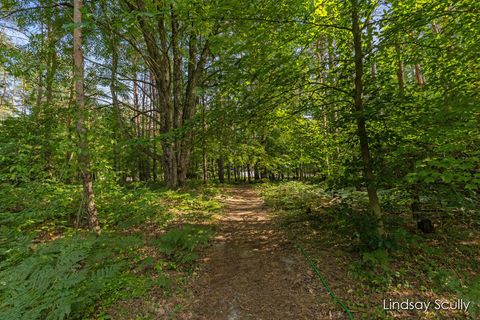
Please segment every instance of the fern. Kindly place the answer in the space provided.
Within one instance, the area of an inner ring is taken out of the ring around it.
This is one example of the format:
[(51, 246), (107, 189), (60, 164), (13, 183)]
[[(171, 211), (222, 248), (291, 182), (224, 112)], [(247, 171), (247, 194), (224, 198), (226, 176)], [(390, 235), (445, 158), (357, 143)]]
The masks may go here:
[(1, 277), (5, 280), (0, 290), (3, 303), (0, 318), (9, 319), (16, 317), (20, 319), (36, 319), (45, 316), (46, 319), (63, 319), (70, 311), (70, 306), (75, 299), (75, 287), (86, 279), (87, 270), (81, 270), (80, 263), (85, 259), (93, 243), (89, 241), (57, 241), (43, 247), (16, 266), (1, 273)]
[[(58, 320), (67, 318), (74, 318), (84, 313), (84, 307), (94, 303), (102, 293), (109, 280), (113, 279), (124, 266), (120, 264), (110, 265), (92, 263), (91, 256), (92, 252), (99, 250), (100, 239), (92, 237), (88, 238), (75, 237), (51, 242), (47, 245), (40, 246), (35, 252), (18, 264), (0, 272), (0, 319), (23, 319), (27, 320), (34, 319)], [(109, 249), (110, 255), (113, 252)]]
[(0, 270), (5, 268), (11, 264), (18, 263), (21, 259), (29, 254), (32, 237), (31, 235), (25, 235), (15, 230), (10, 229), (4, 226), (0, 226), (0, 261), (4, 261), (0, 263)]
[(156, 241), (156, 245), (160, 251), (182, 264), (189, 265), (199, 257), (195, 252), (195, 249), (203, 246), (207, 244), (213, 234), (212, 230), (202, 227), (191, 225), (186, 225), (181, 228), (171, 230)]

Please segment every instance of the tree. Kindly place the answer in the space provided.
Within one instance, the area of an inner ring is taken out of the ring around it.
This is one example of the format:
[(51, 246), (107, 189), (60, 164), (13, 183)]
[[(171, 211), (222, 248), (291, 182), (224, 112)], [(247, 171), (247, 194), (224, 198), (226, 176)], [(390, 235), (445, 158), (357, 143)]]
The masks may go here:
[(88, 110), (85, 105), (84, 84), (84, 62), (82, 44), (82, 0), (74, 0), (74, 11), (73, 20), (75, 24), (73, 35), (74, 76), (75, 86), (75, 91), (77, 114), (77, 120), (76, 129), (78, 137), (78, 158), (79, 168), (84, 190), (83, 202), (88, 216), (88, 221), (91, 229), (99, 234), (100, 230), (94, 196), (93, 183), (91, 173), (89, 153), (85, 120), (88, 115)]
[[(141, 52), (146, 64), (151, 72), (156, 87), (155, 98), (160, 115), (160, 132), (163, 136), (161, 141), (162, 149), (162, 163), (165, 180), (170, 187), (177, 187), (185, 182), (190, 162), (192, 150), (192, 137), (191, 122), (196, 111), (197, 97), (196, 92), (201, 80), (209, 52), (209, 31), (200, 31), (201, 25), (196, 25), (197, 18), (192, 12), (203, 10), (202, 5), (179, 2), (168, 3), (164, 0), (153, 4), (142, 1), (132, 1), (124, 0), (122, 2), (128, 11), (135, 15), (136, 26), (142, 35), (146, 49), (144, 53), (142, 49), (137, 47), (136, 50)], [(151, 14), (142, 14), (146, 12)]]
[(352, 19), (352, 30), (354, 49), (355, 70), (354, 91), (354, 100), (357, 122), (357, 132), (360, 143), (360, 149), (363, 162), (364, 174), (370, 206), (372, 211), (379, 221), (379, 233), (382, 234), (384, 232), (380, 205), (377, 193), (375, 174), (374, 176), (366, 128), (366, 118), (363, 102), (363, 62), (364, 56), (362, 46), (362, 31), (360, 25), (359, 8), (359, 4), (358, 0), (351, 0), (352, 7), (351, 11)]

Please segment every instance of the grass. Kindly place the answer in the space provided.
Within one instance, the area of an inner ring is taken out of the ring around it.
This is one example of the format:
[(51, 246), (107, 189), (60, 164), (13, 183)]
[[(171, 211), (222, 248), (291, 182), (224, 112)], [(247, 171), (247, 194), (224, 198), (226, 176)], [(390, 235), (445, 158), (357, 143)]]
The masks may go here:
[(181, 303), (176, 301), (193, 269), (200, 252), (208, 243), (214, 232), (211, 222), (221, 211), (221, 205), (216, 199), (220, 192), (215, 187), (194, 185), (175, 191), (169, 191), (162, 187), (137, 184), (120, 187), (102, 182), (96, 185), (96, 199), (103, 233), (98, 236), (75, 226), (86, 224), (79, 212), (81, 189), (77, 186), (31, 182), (27, 185), (14, 186), (5, 184), (0, 189), (0, 319), (79, 319), (87, 318), (108, 319), (151, 319), (167, 317), (181, 311)]
[[(432, 234), (423, 234), (416, 230), (411, 214), (392, 200), (384, 222), (387, 230), (387, 236), (379, 237), (371, 232), (376, 227), (365, 211), (366, 196), (362, 192), (347, 190), (327, 192), (320, 186), (298, 182), (289, 182), (280, 184), (267, 184), (260, 187), (266, 203), (275, 213), (279, 225), (285, 229), (292, 240), (301, 243), (316, 261), (320, 270), (331, 276), (328, 284), (335, 288), (337, 294), (355, 313), (355, 319), (476, 319), (480, 314), (480, 262), (478, 254), (480, 248), (479, 215), (474, 211), (464, 212), (457, 210), (431, 216), (437, 227), (436, 232)], [(436, 298), (451, 301), (462, 299), (472, 302), (468, 314), (454, 310), (421, 312), (384, 311), (382, 303), (384, 299), (403, 300), (408, 299), (434, 302)], [(381, 194), (391, 196), (392, 192), (385, 190)], [(398, 203), (403, 202), (400, 197)]]

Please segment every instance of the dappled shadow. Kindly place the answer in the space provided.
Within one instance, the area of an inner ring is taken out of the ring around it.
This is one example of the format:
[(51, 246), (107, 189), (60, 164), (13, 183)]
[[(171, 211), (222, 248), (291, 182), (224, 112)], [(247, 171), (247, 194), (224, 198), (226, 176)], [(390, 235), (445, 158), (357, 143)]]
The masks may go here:
[(305, 259), (276, 227), (268, 215), (259, 196), (249, 187), (235, 187), (228, 190), (229, 197), (225, 200), (226, 214), (221, 220), (215, 240), (204, 256), (201, 268), (192, 286), (193, 296), (190, 319), (345, 319), (343, 314), (330, 298), (319, 282), (313, 275)]

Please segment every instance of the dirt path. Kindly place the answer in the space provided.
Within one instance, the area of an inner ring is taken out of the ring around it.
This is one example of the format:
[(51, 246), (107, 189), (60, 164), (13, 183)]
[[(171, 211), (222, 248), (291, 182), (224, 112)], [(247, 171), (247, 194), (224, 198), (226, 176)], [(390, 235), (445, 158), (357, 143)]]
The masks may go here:
[(333, 302), (321, 285), (318, 278), (314, 277), (310, 267), (304, 258), (275, 226), (264, 207), (261, 199), (251, 188), (245, 187), (228, 188), (228, 197), (226, 201), (226, 213), (220, 224), (214, 243), (206, 252), (198, 274), (193, 284), (193, 302), (190, 319), (203, 319), (208, 320), (223, 319), (227, 320), (250, 319), (260, 320), (265, 319), (345, 319), (344, 315)]

